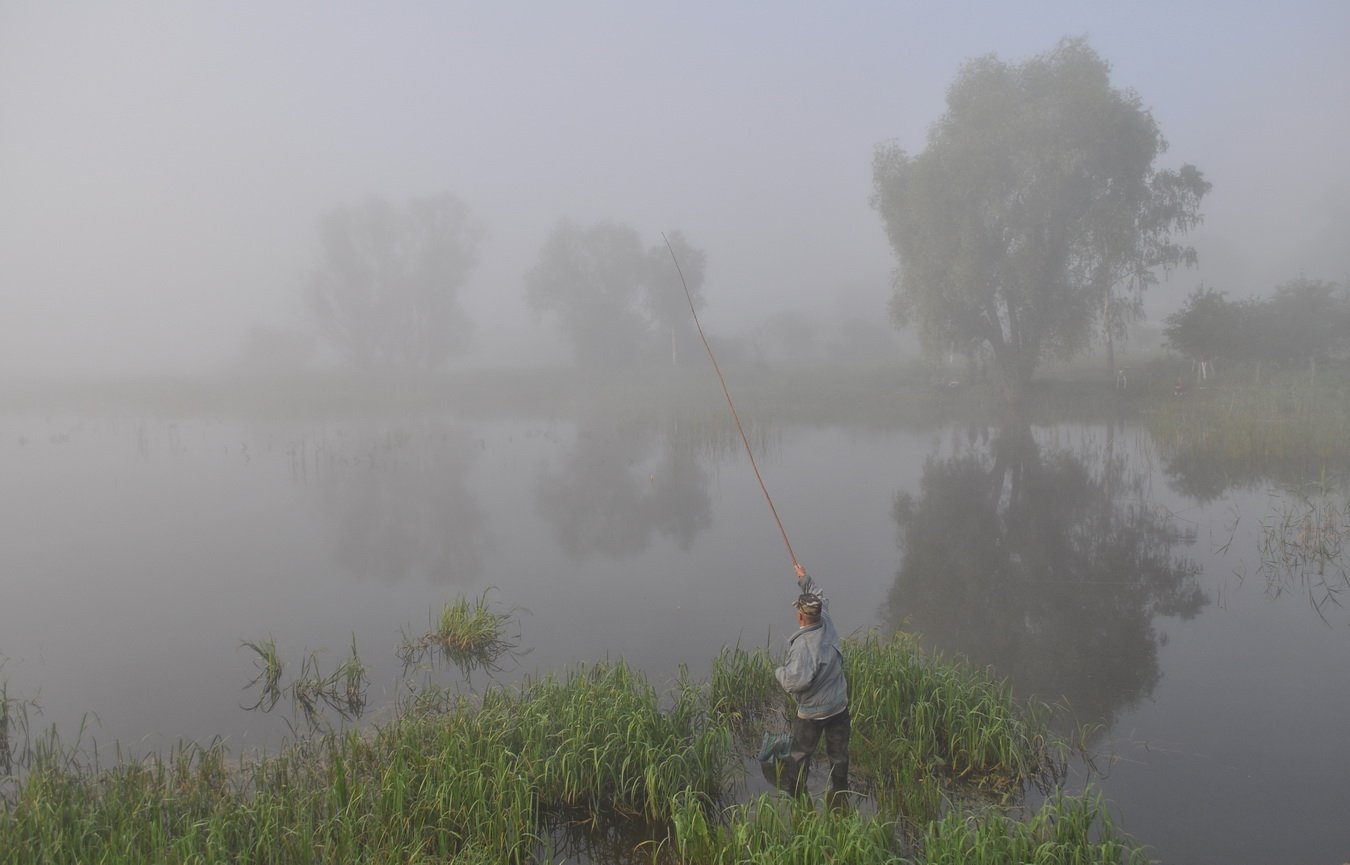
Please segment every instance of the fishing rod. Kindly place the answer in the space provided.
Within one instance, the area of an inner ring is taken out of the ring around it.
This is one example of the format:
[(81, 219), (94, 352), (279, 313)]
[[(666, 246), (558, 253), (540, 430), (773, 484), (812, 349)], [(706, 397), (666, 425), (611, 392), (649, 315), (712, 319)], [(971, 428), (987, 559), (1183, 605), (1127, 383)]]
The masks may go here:
[(663, 231), (662, 236), (670, 253), (683, 288), (695, 326), (716, 373), (756, 478), (777, 525), (793, 565), (800, 575), (803, 571), (793, 551), (786, 532), (759, 470), (754, 455), (723, 375), (701, 325), (692, 297), (675, 252), (669, 240)]

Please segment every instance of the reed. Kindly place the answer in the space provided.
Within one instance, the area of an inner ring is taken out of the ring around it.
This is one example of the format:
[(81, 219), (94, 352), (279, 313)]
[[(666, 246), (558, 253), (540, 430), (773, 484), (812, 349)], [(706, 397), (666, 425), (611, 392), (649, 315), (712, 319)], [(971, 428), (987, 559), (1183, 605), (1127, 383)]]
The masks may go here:
[(752, 651), (738, 646), (723, 649), (714, 660), (708, 686), (710, 712), (737, 730), (747, 730), (761, 724), (767, 717), (788, 711), (790, 701), (774, 677), (775, 663), (767, 649)]
[(257, 673), (245, 688), (258, 688), (258, 697), (252, 704), (242, 707), (248, 710), (273, 711), (285, 692), (290, 695), (293, 719), (302, 720), (311, 734), (326, 725), (325, 708), (333, 711), (343, 720), (360, 719), (366, 705), (366, 690), (369, 680), (365, 667), (359, 656), (353, 632), (348, 657), (329, 672), (322, 672), (317, 652), (307, 652), (302, 658), (297, 676), (288, 685), (282, 686), (285, 667), (272, 637), (256, 642), (244, 641), (240, 644), (255, 654), (254, 662)]
[(23, 862), (37, 849), (43, 862), (250, 861), (268, 862), (397, 861), (528, 862), (540, 844), (546, 815), (577, 809), (597, 821), (608, 813), (626, 819), (664, 821), (681, 790), (719, 796), (731, 769), (726, 729), (708, 722), (701, 690), (684, 680), (668, 701), (643, 677), (619, 661), (531, 681), (513, 689), (491, 689), (473, 704), (462, 698), (445, 712), (409, 712), (370, 733), (329, 733), (301, 742), (264, 761), (227, 766), (222, 747), (186, 747), (102, 771), (79, 763), (77, 751), (47, 747), (0, 814), (0, 863)]
[[(883, 639), (871, 634), (844, 640), (852, 719), (851, 766), (854, 782), (871, 794), (886, 813), (903, 814), (916, 825), (939, 816), (954, 796), (977, 795), (1007, 800), (1021, 795), (1030, 785), (1047, 790), (1063, 773), (1066, 748), (1053, 743), (1049, 731), (1051, 706), (1015, 701), (1008, 684), (991, 673), (924, 653), (911, 636), (902, 633)], [(710, 710), (737, 731), (792, 709), (774, 678), (774, 662), (766, 649), (750, 652), (738, 648), (726, 649), (715, 659), (709, 686)]]
[(663, 847), (673, 855), (673, 862), (703, 865), (778, 865), (782, 863), (803, 863), (838, 862), (853, 865), (880, 865), (900, 862), (900, 846), (893, 822), (852, 812), (819, 811), (807, 800), (761, 796), (745, 804), (734, 805), (717, 814), (696, 796), (681, 796), (674, 815), (672, 835)]
[(240, 646), (254, 652), (254, 664), (258, 674), (245, 686), (245, 690), (257, 687), (259, 695), (257, 700), (251, 705), (244, 708), (269, 711), (280, 701), (282, 694), (281, 682), (284, 666), (276, 646), (275, 639), (269, 635), (264, 641), (242, 641)]
[[(18, 700), (9, 696), (7, 680), (0, 679), (0, 776), (9, 776), (22, 761), (23, 754), (27, 751), (26, 742), (27, 720), (26, 707)], [(15, 744), (21, 733), (25, 739), (25, 745), (16, 753)]]
[(1303, 374), (1282, 371), (1260, 383), (1231, 383), (1208, 385), (1183, 398), (1159, 398), (1149, 403), (1143, 414), (1168, 459), (1183, 459), (1200, 452), (1210, 460), (1221, 459), (1241, 466), (1247, 463), (1264, 467), (1267, 474), (1307, 473), (1328, 465), (1343, 465), (1350, 456), (1350, 444), (1343, 432), (1350, 421), (1350, 376), (1329, 373), (1311, 385)]
[[(1025, 826), (987, 816), (970, 821), (962, 791), (972, 788), (1006, 794), (1048, 770), (1043, 727), (1019, 714), (1005, 687), (986, 674), (923, 655), (908, 638), (848, 640), (848, 670), (853, 689), (855, 779), (875, 793), (876, 813), (817, 811), (811, 802), (771, 796), (724, 808), (742, 763), (734, 746), (736, 725), (784, 705), (767, 651), (725, 650), (706, 685), (682, 675), (664, 692), (621, 660), (574, 668), (469, 695), (441, 689), (403, 704), (391, 722), (366, 730), (320, 731), (264, 759), (232, 761), (219, 741), (118, 763), (105, 771), (51, 735), (38, 743), (28, 770), (0, 800), (0, 865), (25, 863), (258, 862), (268, 863), (391, 862), (523, 863), (544, 861), (559, 825), (573, 823), (614, 845), (612, 861), (666, 863), (895, 862), (910, 849), (932, 857), (947, 851), (1022, 851), (1054, 842), (1066, 859), (969, 858), (961, 861), (1108, 862), (1111, 850), (1128, 850), (1103, 830), (1097, 807), (1059, 796)], [(351, 660), (326, 676), (307, 658), (299, 681), (331, 682), (338, 691), (365, 676), (353, 646)], [(327, 686), (308, 692), (317, 707)]]
[(921, 843), (922, 854), (918, 860), (929, 865), (978, 865), (982, 863), (1025, 863), (1029, 865), (1142, 865), (1150, 861), (1143, 848), (1122, 836), (1107, 815), (1099, 797), (1089, 794), (1075, 797), (1056, 793), (1027, 821), (1018, 821), (1001, 814), (990, 813), (977, 817), (954, 812), (928, 826)]
[(488, 600), (490, 589), (472, 601), (464, 597), (445, 603), (439, 613), (431, 617), (429, 630), (415, 639), (405, 635), (398, 654), (404, 665), (404, 675), (428, 660), (439, 660), (455, 665), (466, 673), (475, 669), (498, 670), (498, 659), (519, 647), (519, 635), (505, 636), (506, 627), (513, 619), (513, 611), (498, 611)]
[(1063, 772), (1063, 754), (1053, 743), (1049, 732), (1050, 706), (1041, 703), (1015, 701), (1008, 683), (988, 670), (975, 669), (962, 662), (948, 661), (922, 652), (911, 635), (899, 634), (885, 641), (872, 634), (848, 642), (846, 662), (854, 711), (855, 751), (863, 778), (887, 789), (912, 784), (923, 778), (896, 776), (898, 766), (990, 793), (1000, 794), (1021, 792), (1028, 784), (1049, 785)]
[(1343, 607), (1342, 597), (1350, 588), (1350, 565), (1345, 558), (1345, 545), (1350, 536), (1350, 498), (1334, 492), (1335, 485), (1324, 475), (1318, 482), (1297, 490), (1292, 495), (1273, 498), (1269, 513), (1261, 519), (1258, 546), (1260, 569), (1266, 580), (1268, 595), (1279, 596), (1297, 587), (1305, 591), (1312, 607), (1323, 620), (1329, 622), (1330, 606)]

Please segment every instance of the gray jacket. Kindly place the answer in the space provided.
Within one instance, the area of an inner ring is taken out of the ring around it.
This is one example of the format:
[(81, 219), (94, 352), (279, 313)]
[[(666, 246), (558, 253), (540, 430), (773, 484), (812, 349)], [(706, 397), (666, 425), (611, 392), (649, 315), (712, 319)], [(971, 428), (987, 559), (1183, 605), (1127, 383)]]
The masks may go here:
[(822, 615), (819, 623), (798, 629), (789, 640), (787, 655), (783, 664), (776, 669), (776, 677), (780, 685), (796, 699), (799, 717), (818, 720), (832, 717), (848, 707), (848, 696), (840, 642), (829, 613), (829, 603), (808, 574), (798, 581), (801, 592), (816, 594), (822, 598)]

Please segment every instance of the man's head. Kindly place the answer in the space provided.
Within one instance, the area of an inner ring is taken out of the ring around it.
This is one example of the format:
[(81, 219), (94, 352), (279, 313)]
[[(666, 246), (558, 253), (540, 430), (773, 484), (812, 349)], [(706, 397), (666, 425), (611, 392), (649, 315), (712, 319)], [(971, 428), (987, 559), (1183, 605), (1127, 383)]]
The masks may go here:
[(802, 593), (794, 603), (798, 618), (799, 625), (803, 627), (820, 622), (822, 609), (822, 601), (819, 596), (809, 593)]

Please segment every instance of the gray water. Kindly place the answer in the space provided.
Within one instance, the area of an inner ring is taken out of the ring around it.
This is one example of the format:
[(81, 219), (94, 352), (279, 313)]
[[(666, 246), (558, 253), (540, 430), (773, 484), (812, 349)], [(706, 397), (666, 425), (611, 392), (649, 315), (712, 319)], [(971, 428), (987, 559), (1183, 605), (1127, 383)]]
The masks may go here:
[[(30, 701), (30, 725), (133, 755), (219, 737), (236, 754), (278, 746), (298, 722), (283, 703), (270, 713), (248, 710), (254, 658), (240, 643), (273, 638), (292, 673), (309, 653), (329, 668), (345, 659), (354, 640), (371, 678), (365, 722), (381, 720), (414, 679), (471, 688), (621, 655), (659, 683), (674, 680), (682, 663), (700, 679), (723, 644), (779, 646), (794, 626), (792, 562), (737, 438), (682, 421), (462, 421), (446, 418), (258, 422), (46, 416), (0, 417), (0, 678), (10, 699)], [(956, 426), (917, 430), (804, 425), (754, 429), (755, 454), (798, 559), (824, 584), (841, 630), (916, 630), (933, 649), (993, 665), (1023, 693), (1065, 703), (1079, 722), (1094, 725), (1092, 762), (1073, 777), (1102, 791), (1118, 823), (1164, 862), (1339, 863), (1350, 857), (1350, 789), (1345, 731), (1350, 715), (1350, 617), (1326, 592), (1345, 585), (1343, 563), (1272, 562), (1270, 528), (1306, 503), (1294, 494), (1297, 478), (1226, 474), (1166, 455), (1138, 426), (1102, 424), (1008, 429)], [(403, 670), (396, 651), (446, 600), (483, 596), (514, 614), (520, 647), (494, 671)], [(1343, 488), (1313, 498), (1345, 513)]]

